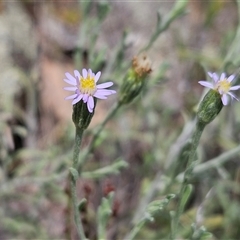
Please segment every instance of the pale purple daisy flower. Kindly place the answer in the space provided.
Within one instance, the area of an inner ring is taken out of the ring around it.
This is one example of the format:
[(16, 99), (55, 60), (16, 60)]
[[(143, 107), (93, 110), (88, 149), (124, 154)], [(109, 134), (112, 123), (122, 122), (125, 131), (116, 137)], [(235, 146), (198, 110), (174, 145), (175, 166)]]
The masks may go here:
[(199, 81), (198, 83), (205, 87), (218, 91), (221, 96), (221, 98), (223, 105), (227, 105), (228, 103), (228, 98), (229, 100), (228, 94), (233, 100), (233, 98), (239, 101), (235, 95), (231, 92), (229, 91), (232, 91), (240, 89), (240, 85), (235, 86), (231, 86), (231, 84), (233, 80), (235, 77), (235, 75), (231, 75), (227, 78), (225, 73), (222, 73), (220, 77), (215, 73), (208, 72), (208, 75), (213, 79), (213, 83), (211, 83), (207, 81)]
[(64, 79), (65, 82), (73, 86), (71, 87), (65, 87), (64, 89), (68, 91), (72, 91), (75, 93), (74, 94), (65, 98), (66, 99), (73, 99), (72, 103), (73, 105), (77, 103), (81, 100), (85, 103), (87, 103), (87, 107), (90, 113), (92, 113), (94, 108), (94, 101), (93, 97), (95, 97), (101, 99), (107, 99), (107, 96), (114, 94), (117, 92), (115, 90), (111, 90), (105, 89), (112, 86), (114, 82), (108, 82), (96, 85), (101, 75), (100, 71), (95, 75), (90, 68), (87, 72), (87, 70), (85, 69), (82, 70), (82, 75), (80, 74), (78, 70), (74, 70), (74, 76), (67, 72), (65, 73), (66, 79)]

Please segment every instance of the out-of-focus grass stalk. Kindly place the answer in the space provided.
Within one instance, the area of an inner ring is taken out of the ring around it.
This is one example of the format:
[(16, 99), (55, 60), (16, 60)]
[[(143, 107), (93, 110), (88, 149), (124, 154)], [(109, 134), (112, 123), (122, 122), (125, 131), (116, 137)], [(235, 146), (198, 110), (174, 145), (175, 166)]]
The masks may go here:
[[(237, 147), (226, 152), (225, 152), (219, 156), (201, 164), (197, 165), (193, 171), (193, 175), (195, 176), (200, 174), (204, 172), (214, 168), (218, 168), (231, 159), (235, 156), (237, 156), (240, 152), (240, 146)], [(183, 173), (182, 173), (177, 176), (178, 181), (179, 179), (180, 181), (183, 177)]]
[[(133, 223), (136, 223), (142, 213), (142, 211), (153, 198), (154, 194), (158, 191), (163, 194), (165, 193), (167, 189), (169, 189), (171, 183), (171, 179), (163, 176), (162, 173), (160, 173), (156, 175), (156, 176), (149, 187), (148, 186), (149, 190), (146, 195), (142, 198), (133, 218)], [(209, 161), (200, 164), (196, 166), (193, 170), (192, 177), (194, 177), (200, 174), (213, 169), (215, 168), (219, 168), (221, 166), (225, 163), (229, 161), (236, 156), (240, 154), (240, 146), (237, 147), (226, 152), (225, 152), (217, 157), (209, 160)], [(182, 182), (184, 177), (184, 173), (183, 172), (179, 174), (176, 176), (177, 181)]]
[[(79, 0), (79, 6), (81, 14), (81, 23), (79, 27), (79, 31), (78, 38), (77, 48), (74, 56), (75, 66), (78, 69), (87, 68), (91, 64), (91, 69), (98, 70), (101, 63), (101, 59), (104, 54), (104, 49), (100, 50), (99, 52), (95, 51), (96, 46), (96, 42), (98, 38), (101, 26), (101, 25), (108, 14), (110, 9), (110, 4), (107, 0), (95, 1), (91, 0), (87, 1), (83, 1)], [(91, 10), (96, 7), (96, 17), (91, 16), (89, 17)]]
[(98, 208), (97, 215), (97, 225), (98, 223), (97, 229), (98, 235), (98, 239), (103, 239), (103, 240), (107, 239), (107, 234), (106, 229), (108, 220), (112, 213), (112, 206), (114, 198), (114, 192), (110, 192), (107, 197), (103, 197), (102, 200), (101, 204)]
[(127, 236), (125, 239), (126, 240), (130, 240), (134, 239), (134, 238), (144, 225), (146, 221), (144, 218), (143, 220), (142, 220), (138, 222)]
[[(68, 172), (64, 172), (48, 176), (40, 177), (20, 177), (9, 182), (7, 182), (1, 185), (0, 188), (1, 193), (6, 193), (14, 190), (12, 189), (30, 182), (40, 186), (48, 182), (55, 181), (60, 181), (66, 178)], [(221, 166), (236, 156), (240, 154), (240, 145), (232, 149), (223, 153), (217, 157), (209, 160), (209, 161), (202, 163), (196, 166), (193, 171), (193, 177), (205, 172)], [(169, 180), (168, 178), (163, 176), (162, 174), (158, 174), (155, 178), (150, 187), (149, 186), (149, 191), (154, 192), (158, 190), (163, 194), (165, 187)], [(82, 178), (93, 178), (97, 177), (96, 172), (102, 174), (107, 174), (108, 172), (109, 166), (97, 170), (93, 172), (82, 172)], [(178, 174), (176, 178), (178, 181), (182, 181), (184, 176), (184, 172)], [(148, 197), (149, 201), (144, 201), (147, 203), (142, 206), (146, 206), (151, 200), (154, 193), (153, 193)], [(112, 166), (117, 166), (114, 164), (119, 164), (117, 162), (110, 166)], [(124, 168), (124, 164), (122, 163), (122, 164)], [(90, 174), (93, 173), (93, 175)]]
[(161, 33), (168, 29), (168, 28), (173, 21), (182, 16), (186, 14), (186, 8), (188, 1), (189, 0), (178, 0), (167, 16), (163, 19), (159, 12), (158, 11), (158, 16), (156, 29), (146, 46), (142, 49), (141, 48), (140, 52), (143, 52), (150, 49), (150, 48), (157, 39)]
[(78, 177), (78, 173), (76, 169), (77, 169), (79, 156), (80, 150), (80, 146), (82, 139), (82, 137), (84, 130), (78, 127), (76, 127), (75, 140), (74, 144), (73, 157), (73, 164), (71, 169), (70, 170), (71, 197), (74, 213), (74, 217), (78, 235), (81, 240), (82, 240), (86, 239), (83, 227), (81, 220), (79, 211), (78, 207), (76, 187), (76, 182)]
[(169, 203), (175, 196), (174, 194), (170, 194), (166, 196), (164, 196), (166, 197), (160, 200), (156, 200), (148, 204), (148, 205), (137, 221), (130, 233), (125, 236), (124, 239), (125, 240), (133, 240), (136, 236), (137, 234), (145, 224), (146, 223), (150, 221), (151, 222), (152, 222), (156, 219), (154, 219), (155, 214), (159, 212), (159, 211), (163, 211), (167, 206)]
[(189, 155), (188, 165), (184, 174), (184, 177), (181, 189), (179, 195), (179, 201), (176, 213), (174, 217), (173, 218), (171, 235), (171, 239), (175, 239), (176, 234), (178, 229), (179, 219), (182, 213), (183, 213), (184, 207), (186, 203), (186, 200), (184, 196), (186, 193), (188, 189), (189, 184), (189, 180), (192, 174), (194, 165), (196, 158), (196, 150), (199, 143), (199, 141), (205, 126), (206, 125), (201, 122), (197, 121), (195, 129), (191, 139), (191, 142), (192, 146)]
[(179, 202), (177, 208), (176, 213), (172, 214), (172, 221), (170, 238), (175, 239), (178, 228), (179, 222), (180, 217), (184, 210), (185, 205), (188, 199), (190, 194), (190, 190), (189, 179), (191, 178), (196, 160), (196, 150), (200, 140), (200, 138), (205, 127), (208, 124), (214, 120), (221, 110), (223, 106), (221, 96), (218, 91), (214, 90), (210, 90), (204, 97), (199, 106), (197, 113), (197, 119), (195, 128), (192, 137), (191, 136), (188, 152), (188, 157), (186, 170), (185, 170), (183, 182), (179, 194)]
[(114, 116), (121, 106), (121, 102), (120, 104), (119, 102), (115, 104), (109, 112), (105, 119), (104, 120), (96, 130), (93, 134), (93, 135), (92, 139), (88, 147), (83, 154), (80, 159), (78, 163), (77, 169), (81, 169), (85, 162), (87, 157), (91, 152), (94, 148), (96, 142), (101, 132), (105, 126), (108, 121)]
[[(37, 112), (37, 101), (38, 103), (37, 96), (37, 89), (35, 86), (37, 79), (31, 79), (28, 77), (23, 73), (21, 75), (22, 79), (25, 83), (27, 96), (26, 95), (27, 99), (26, 103), (27, 103), (25, 116), (25, 120), (28, 131), (28, 133), (26, 137), (26, 143), (29, 148), (35, 148), (37, 140), (36, 139), (37, 133), (36, 135), (37, 129), (37, 116), (36, 118)], [(30, 75), (34, 75), (33, 73)], [(30, 77), (34, 78), (33, 76)]]
[(238, 12), (238, 26), (236, 32), (236, 34), (233, 41), (232, 41), (231, 45), (228, 50), (228, 54), (227, 52), (225, 59), (224, 57), (223, 67), (222, 67), (224, 71), (227, 71), (228, 69), (228, 67), (230, 67), (234, 66), (234, 68), (239, 67), (240, 63), (239, 51), (240, 51), (239, 43), (240, 39), (240, 0), (237, 0)]
[(81, 177), (85, 178), (94, 179), (99, 179), (106, 176), (110, 174), (118, 174), (120, 169), (128, 166), (127, 162), (121, 159), (118, 160), (112, 164), (109, 165), (91, 172), (82, 172)]
[(84, 58), (84, 53), (86, 41), (87, 34), (88, 18), (87, 14), (88, 14), (91, 8), (92, 4), (92, 0), (87, 1), (83, 1), (79, 0), (79, 5), (81, 16), (81, 23), (79, 27), (79, 32), (78, 37), (77, 48), (74, 57), (74, 61), (76, 69), (81, 69), (86, 66), (86, 62)]

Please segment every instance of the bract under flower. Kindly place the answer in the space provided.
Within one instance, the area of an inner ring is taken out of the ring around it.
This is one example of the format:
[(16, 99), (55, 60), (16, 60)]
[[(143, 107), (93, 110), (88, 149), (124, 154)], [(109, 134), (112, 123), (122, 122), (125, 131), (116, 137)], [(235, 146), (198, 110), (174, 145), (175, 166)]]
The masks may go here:
[(95, 97), (101, 99), (107, 99), (107, 96), (111, 95), (116, 93), (116, 91), (107, 89), (106, 88), (113, 86), (113, 82), (108, 82), (96, 85), (101, 75), (100, 71), (95, 75), (90, 68), (89, 70), (84, 69), (82, 71), (82, 75), (80, 74), (78, 70), (74, 70), (74, 76), (67, 72), (65, 73), (66, 79), (64, 79), (65, 82), (73, 86), (71, 87), (65, 87), (64, 89), (68, 91), (72, 91), (75, 93), (74, 94), (67, 97), (64, 99), (73, 99), (72, 103), (73, 105), (82, 100), (85, 104), (86, 102), (89, 112), (93, 112), (94, 106), (94, 101), (93, 97)]
[(221, 98), (223, 105), (227, 105), (229, 101), (229, 95), (233, 100), (233, 98), (239, 101), (235, 95), (231, 92), (229, 91), (232, 91), (240, 89), (240, 85), (234, 86), (231, 85), (232, 82), (235, 77), (235, 75), (231, 75), (227, 78), (225, 73), (222, 73), (220, 77), (215, 73), (208, 72), (208, 75), (212, 78), (213, 82), (211, 83), (207, 81), (199, 81), (198, 83), (205, 87), (218, 91), (221, 96)]

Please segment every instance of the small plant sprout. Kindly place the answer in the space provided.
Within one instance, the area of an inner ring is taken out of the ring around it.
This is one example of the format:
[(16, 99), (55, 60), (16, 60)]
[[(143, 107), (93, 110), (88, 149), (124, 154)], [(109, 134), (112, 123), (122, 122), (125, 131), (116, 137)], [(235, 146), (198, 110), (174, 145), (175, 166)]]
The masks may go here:
[(112, 86), (114, 82), (108, 82), (96, 85), (101, 75), (100, 71), (95, 75), (90, 68), (89, 70), (84, 69), (82, 71), (82, 75), (80, 74), (78, 70), (74, 70), (74, 76), (67, 72), (65, 73), (66, 79), (64, 79), (65, 82), (73, 86), (71, 87), (65, 87), (64, 89), (68, 91), (72, 91), (75, 93), (74, 94), (67, 97), (64, 99), (73, 99), (72, 103), (73, 105), (77, 103), (82, 100), (83, 100), (84, 103), (87, 103), (87, 107), (89, 112), (92, 113), (94, 108), (94, 101), (93, 97), (95, 97), (101, 99), (106, 99), (108, 95), (114, 94), (117, 92), (115, 90), (111, 90), (105, 89)]
[(199, 81), (198, 83), (205, 87), (218, 91), (221, 96), (222, 103), (226, 106), (228, 103), (229, 98), (228, 95), (233, 99), (233, 98), (237, 100), (238, 101), (237, 97), (231, 92), (229, 91), (232, 91), (240, 89), (240, 85), (234, 86), (232, 86), (232, 82), (235, 77), (235, 75), (231, 75), (227, 78), (225, 73), (222, 73), (220, 77), (219, 76), (218, 74), (214, 73), (208, 72), (208, 75), (213, 79), (213, 83), (211, 83), (207, 81)]

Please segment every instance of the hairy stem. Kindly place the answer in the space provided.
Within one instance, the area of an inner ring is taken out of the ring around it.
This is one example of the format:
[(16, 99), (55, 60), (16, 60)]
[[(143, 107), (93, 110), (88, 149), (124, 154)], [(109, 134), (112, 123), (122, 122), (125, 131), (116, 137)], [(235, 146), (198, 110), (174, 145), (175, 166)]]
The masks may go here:
[(186, 201), (187, 200), (183, 197), (188, 188), (189, 180), (192, 174), (195, 160), (196, 160), (196, 150), (199, 143), (199, 141), (205, 126), (206, 125), (197, 121), (195, 129), (191, 139), (191, 143), (192, 145), (189, 154), (188, 162), (186, 170), (184, 174), (184, 178), (183, 181), (179, 195), (179, 202), (177, 208), (176, 214), (174, 217), (172, 225), (171, 238), (172, 239), (174, 240), (178, 229), (179, 221), (181, 214), (183, 213)]
[[(71, 198), (73, 207), (75, 226), (76, 224), (77, 231), (79, 238), (79, 239), (83, 240), (86, 239), (86, 238), (81, 220), (80, 215), (80, 213), (78, 207), (77, 193), (76, 188), (76, 181), (77, 179), (72, 175), (74, 174), (70, 174), (71, 188)], [(76, 127), (76, 132), (74, 145), (73, 158), (73, 169), (77, 169), (78, 164), (78, 160), (80, 151), (80, 145), (82, 140), (83, 130), (79, 128)]]

